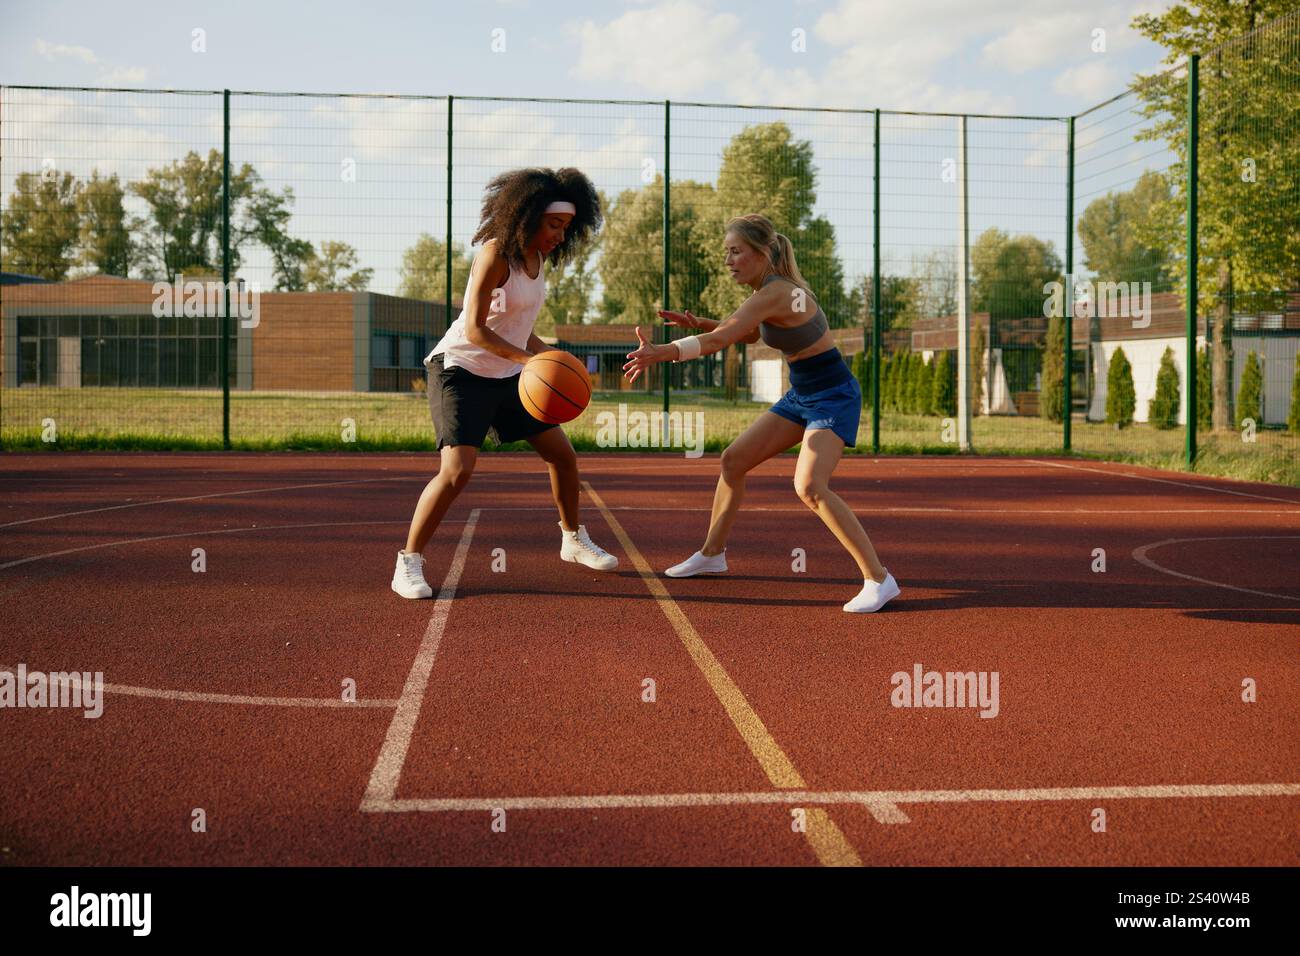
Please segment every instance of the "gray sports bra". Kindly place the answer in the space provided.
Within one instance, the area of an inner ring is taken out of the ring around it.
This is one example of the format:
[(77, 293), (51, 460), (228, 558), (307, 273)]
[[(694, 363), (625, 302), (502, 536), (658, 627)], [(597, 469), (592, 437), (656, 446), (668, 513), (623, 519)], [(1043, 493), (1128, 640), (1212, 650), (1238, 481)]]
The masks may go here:
[[(819, 304), (811, 319), (801, 325), (793, 327), (777, 327), (764, 322), (759, 324), (760, 335), (764, 343), (788, 355), (799, 352), (816, 342), (828, 329), (828, 321)], [(764, 280), (763, 287), (775, 279), (791, 281), (773, 273)]]

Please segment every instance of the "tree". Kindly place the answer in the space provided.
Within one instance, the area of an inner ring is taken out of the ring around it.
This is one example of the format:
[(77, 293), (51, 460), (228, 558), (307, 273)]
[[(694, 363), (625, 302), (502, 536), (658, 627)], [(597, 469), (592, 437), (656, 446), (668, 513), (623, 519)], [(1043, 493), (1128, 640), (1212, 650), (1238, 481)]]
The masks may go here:
[(862, 397), (862, 403), (864, 407), (871, 405), (872, 381), (871, 371), (872, 363), (872, 353), (866, 349), (853, 353), (850, 365), (851, 370), (859, 384)]
[(1295, 370), (1292, 383), (1290, 407), (1287, 422), (1288, 430), (1294, 434), (1300, 433), (1300, 355), (1295, 362)]
[(78, 196), (82, 186), (71, 173), (48, 170), (45, 174), (21, 173), (16, 177), (14, 191), (0, 221), (0, 243), (3, 247), (5, 270), (37, 276), (52, 281), (64, 281), (75, 260), (75, 252), (79, 234)]
[(1206, 349), (1203, 347), (1198, 350), (1197, 359), (1196, 410), (1198, 429), (1211, 429), (1213, 408), (1211, 382), (1211, 364)]
[(547, 281), (547, 294), (534, 329), (537, 334), (554, 334), (556, 324), (583, 324), (591, 305), (591, 299), (597, 276), (590, 266), (590, 261), (595, 249), (595, 243), (590, 243), (577, 251), (572, 259), (549, 273)]
[(1263, 382), (1261, 367), (1254, 351), (1250, 351), (1247, 355), (1243, 368), (1237, 395), (1236, 410), (1236, 424), (1240, 428), (1246, 419), (1252, 419), (1257, 426), (1262, 425), (1261, 396)]
[[(1294, 10), (1294, 0), (1198, 0), (1194, 8), (1178, 2), (1159, 15), (1141, 14), (1131, 22), (1136, 31), (1167, 48), (1164, 65), (1172, 67), (1193, 53), (1206, 53), (1201, 66), (1198, 236), (1200, 301), (1195, 304), (1198, 315), (1213, 311), (1213, 427), (1230, 429), (1231, 303), (1247, 295), (1268, 295), (1300, 285), (1300, 207), (1294, 200), (1300, 181), (1300, 102), (1294, 91), (1294, 49), (1285, 30), (1262, 31), (1252, 40), (1215, 53), (1214, 47), (1243, 36)], [(1137, 134), (1137, 140), (1160, 142), (1178, 157), (1169, 172), (1174, 194), (1163, 210), (1164, 220), (1174, 225), (1187, 197), (1187, 81), (1180, 71), (1171, 70), (1143, 80), (1137, 87), (1145, 115), (1156, 120)], [(1186, 260), (1178, 257), (1171, 264), (1174, 280), (1181, 285), (1186, 280)], [(1168, 233), (1171, 243), (1181, 238), (1172, 227)]]
[(1043, 357), (1039, 402), (1039, 413), (1041, 417), (1055, 423), (1064, 423), (1066, 411), (1066, 392), (1064, 378), (1065, 338), (1064, 318), (1058, 316), (1049, 318), (1046, 345)]
[[(663, 301), (663, 179), (661, 175), (645, 187), (622, 191), (611, 204), (603, 203), (607, 216), (601, 233), (599, 272), (603, 294), (597, 320), (608, 322), (660, 324), (656, 314)], [(702, 207), (712, 201), (713, 187), (691, 181), (673, 182), (671, 196), (669, 298), (673, 310), (686, 310), (720, 320), (728, 315), (707, 311), (700, 297), (710, 275), (694, 232)], [(722, 234), (714, 236), (710, 248), (721, 246)]]
[(1170, 203), (1170, 184), (1160, 172), (1148, 170), (1141, 175), (1131, 190), (1107, 194), (1092, 201), (1080, 218), (1077, 229), (1083, 248), (1085, 265), (1099, 282), (1150, 282), (1155, 290), (1168, 289), (1170, 281), (1170, 261), (1174, 254), (1167, 235), (1151, 238), (1153, 220), (1158, 210)]
[(349, 273), (357, 264), (357, 252), (349, 244), (337, 241), (327, 240), (321, 243), (319, 252), (308, 259), (303, 272), (304, 282), (308, 290), (317, 292), (336, 291), (365, 291), (375, 271), (370, 268), (358, 269)]
[(1061, 279), (1062, 265), (1052, 246), (1031, 235), (1012, 236), (996, 227), (990, 227), (976, 241), (971, 249), (972, 285), (972, 311), (989, 312), (992, 320), (1043, 315), (1044, 285)]
[[(132, 218), (130, 228), (138, 241), (147, 269), (169, 279), (180, 273), (213, 275), (221, 273), (222, 157), (218, 150), (212, 149), (205, 160), (192, 150), (182, 159), (160, 168), (149, 169), (143, 180), (129, 184), (129, 191), (143, 200), (149, 208), (148, 218)], [(259, 178), (251, 166), (246, 164), (230, 174), (231, 222), (236, 221), (238, 208), (252, 197)], [(256, 229), (241, 222), (239, 228), (232, 227), (230, 239), (231, 273), (236, 271), (240, 262), (239, 247)]]
[(123, 277), (128, 276), (132, 263), (133, 251), (123, 203), (124, 193), (117, 174), (101, 179), (97, 170), (93, 170), (91, 180), (84, 183), (77, 196), (77, 208), (79, 219), (78, 242), (78, 263), (101, 274)]
[(246, 224), (241, 231), (256, 240), (272, 254), (274, 291), (303, 291), (306, 287), (304, 272), (314, 253), (312, 242), (289, 236), (288, 228), (294, 197), (291, 187), (286, 186), (281, 194), (277, 195), (266, 189), (256, 188), (250, 191), (248, 198)]
[(919, 415), (930, 415), (930, 399), (933, 386), (933, 382), (931, 366), (920, 353), (914, 353), (914, 363), (910, 393), (912, 412)]
[(987, 331), (984, 324), (974, 324), (972, 331), (972, 341), (969, 359), (971, 366), (970, 373), (973, 384), (971, 400), (971, 415), (976, 416), (980, 414), (983, 399), (988, 366), (985, 354), (987, 347)]
[(1148, 421), (1159, 429), (1166, 430), (1176, 427), (1178, 423), (1180, 398), (1180, 384), (1173, 350), (1167, 346), (1163, 354), (1157, 376), (1155, 394), (1149, 405), (1148, 414)]
[[(446, 243), (427, 233), (421, 233), (412, 245), (404, 251), (400, 268), (397, 295), (408, 298), (432, 302), (446, 302)], [(462, 294), (467, 286), (471, 268), (471, 262), (462, 245), (452, 241), (452, 295)]]
[(1108, 367), (1106, 407), (1106, 421), (1120, 429), (1132, 423), (1136, 404), (1136, 398), (1131, 366), (1122, 348), (1116, 348)]
[[(921, 315), (919, 304), (919, 279), (898, 275), (882, 275), (881, 288), (881, 313), (882, 329), (910, 328), (914, 320)], [(873, 276), (866, 276), (854, 291), (854, 300), (860, 300), (859, 323), (872, 328), (874, 319)]]
[[(814, 215), (817, 176), (811, 142), (796, 140), (788, 125), (780, 121), (746, 127), (724, 147), (714, 199), (701, 207), (695, 228), (696, 247), (710, 252), (721, 247), (726, 221), (736, 216), (757, 212), (771, 220), (778, 231), (789, 237), (799, 267), (832, 327), (847, 327), (859, 322), (845, 289), (843, 269), (837, 253), (834, 229), (826, 219)], [(749, 293), (737, 285), (727, 272), (721, 255), (707, 255), (708, 282), (700, 298), (709, 315), (725, 319)], [(674, 205), (678, 186), (673, 184)]]
[(956, 399), (955, 367), (949, 351), (945, 350), (937, 353), (934, 363), (933, 378), (930, 404), (934, 414), (947, 417), (954, 416), (957, 412)]
[(957, 269), (955, 252), (949, 247), (933, 249), (926, 253), (913, 253), (911, 270), (915, 284), (915, 311), (918, 316), (928, 318), (954, 315), (957, 310)]

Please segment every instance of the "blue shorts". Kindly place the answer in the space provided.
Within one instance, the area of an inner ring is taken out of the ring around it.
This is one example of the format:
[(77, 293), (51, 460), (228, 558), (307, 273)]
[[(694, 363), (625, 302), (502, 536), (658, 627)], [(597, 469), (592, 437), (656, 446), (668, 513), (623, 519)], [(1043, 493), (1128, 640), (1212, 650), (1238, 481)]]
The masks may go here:
[(801, 393), (792, 388), (769, 410), (784, 418), (805, 425), (805, 430), (816, 429), (829, 429), (842, 439), (847, 447), (855, 447), (862, 409), (862, 393), (856, 377), (850, 377), (839, 384), (817, 391)]

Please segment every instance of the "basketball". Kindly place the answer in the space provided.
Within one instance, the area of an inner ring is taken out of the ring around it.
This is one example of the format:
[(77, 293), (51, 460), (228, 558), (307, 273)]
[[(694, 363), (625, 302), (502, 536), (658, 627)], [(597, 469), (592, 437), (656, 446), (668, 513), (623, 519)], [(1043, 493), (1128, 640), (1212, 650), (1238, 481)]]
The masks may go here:
[(565, 423), (579, 416), (588, 406), (592, 392), (590, 379), (585, 368), (578, 358), (563, 350), (549, 350), (535, 355), (526, 363), (519, 380), (519, 395), (525, 409), (536, 419), (551, 424)]

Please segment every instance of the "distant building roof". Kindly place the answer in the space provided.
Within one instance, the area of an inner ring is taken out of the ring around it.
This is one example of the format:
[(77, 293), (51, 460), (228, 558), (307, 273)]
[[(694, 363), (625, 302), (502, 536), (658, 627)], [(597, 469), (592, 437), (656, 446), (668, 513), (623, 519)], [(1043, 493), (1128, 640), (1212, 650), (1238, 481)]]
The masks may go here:
[(0, 272), (0, 285), (15, 285), (31, 283), (46, 283), (50, 280), (35, 276), (10, 272)]

